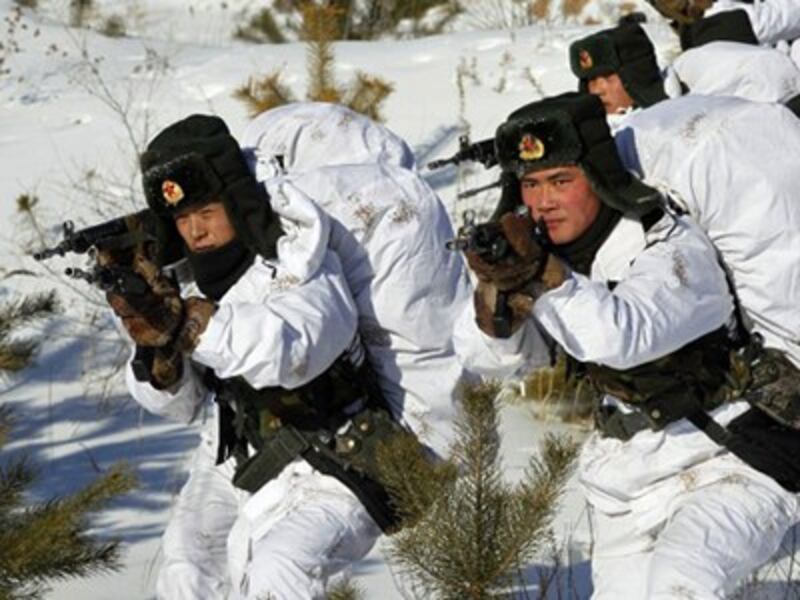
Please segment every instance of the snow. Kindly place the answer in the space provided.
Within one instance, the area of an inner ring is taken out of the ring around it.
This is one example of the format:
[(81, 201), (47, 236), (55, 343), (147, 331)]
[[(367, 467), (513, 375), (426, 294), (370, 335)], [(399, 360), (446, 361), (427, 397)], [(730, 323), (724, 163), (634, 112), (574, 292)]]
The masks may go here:
[[(159, 557), (159, 537), (169, 516), (170, 505), (185, 476), (185, 459), (197, 443), (199, 425), (172, 424), (141, 411), (127, 396), (120, 378), (112, 380), (111, 394), (101, 407), (86, 391), (86, 380), (106, 373), (120, 347), (107, 325), (100, 335), (81, 320), (92, 316), (82, 300), (20, 251), (20, 240), (28, 239), (14, 199), (27, 192), (39, 196), (42, 220), (53, 234), (63, 219), (96, 220), (98, 200), (76, 188), (89, 182), (98, 197), (115, 196), (120, 206), (143, 205), (135, 170), (137, 153), (159, 128), (195, 111), (222, 115), (237, 136), (249, 120), (245, 107), (231, 94), (249, 78), (278, 69), (298, 97), (306, 86), (305, 49), (301, 44), (253, 45), (231, 40), (231, 33), (253, 3), (242, 0), (212, 1), (148, 0), (126, 3), (96, 0), (91, 22), (98, 23), (111, 14), (123, 15), (130, 37), (109, 38), (90, 31), (67, 27), (68, 1), (41, 3), (40, 11), (24, 10), (20, 21), (11, 18), (16, 2), (1, 0), (0, 10), (13, 21), (2, 39), (8, 74), (0, 75), (0, 190), (5, 201), (0, 206), (0, 274), (13, 292), (57, 288), (65, 295), (65, 315), (42, 329), (48, 340), (35, 367), (6, 382), (1, 400), (14, 406), (20, 421), (6, 453), (27, 452), (43, 466), (43, 482), (35, 489), (39, 499), (65, 493), (82, 485), (117, 459), (127, 460), (137, 471), (141, 486), (98, 516), (94, 529), (99, 536), (120, 537), (125, 541), (124, 569), (119, 573), (56, 584), (48, 599), (151, 599)], [(576, 88), (566, 60), (569, 42), (600, 27), (579, 24), (588, 19), (608, 25), (618, 2), (594, 0), (579, 19), (553, 19), (549, 24), (492, 30), (470, 30), (467, 17), (454, 24), (448, 34), (418, 39), (336, 43), (337, 79), (343, 84), (359, 70), (385, 77), (396, 87), (384, 110), (387, 125), (414, 146), (421, 165), (456, 151), (458, 135), (468, 131), (474, 140), (487, 138), (510, 111), (539, 97)], [(512, 404), (503, 411), (504, 460), (511, 479), (522, 469), (545, 431), (577, 429), (533, 419), (527, 407)], [(492, 181), (497, 174), (467, 167), (425, 173), (456, 219), (467, 206), (489, 210), (494, 200), (490, 192), (467, 201), (455, 201), (456, 192)], [(586, 537), (582, 501), (571, 485), (556, 531), (574, 550), (578, 597), (588, 595), (588, 567), (584, 561)], [(352, 570), (369, 597), (399, 598), (380, 546)], [(675, 38), (665, 25), (655, 19), (647, 26), (664, 61), (676, 50)], [(53, 260), (53, 269), (81, 262), (75, 258)], [(29, 269), (35, 275), (7, 275), (14, 269)], [(8, 51), (12, 37), (22, 50), (17, 54)], [(641, 0), (638, 5), (653, 18), (654, 12)], [(96, 350), (87, 360), (85, 350)]]

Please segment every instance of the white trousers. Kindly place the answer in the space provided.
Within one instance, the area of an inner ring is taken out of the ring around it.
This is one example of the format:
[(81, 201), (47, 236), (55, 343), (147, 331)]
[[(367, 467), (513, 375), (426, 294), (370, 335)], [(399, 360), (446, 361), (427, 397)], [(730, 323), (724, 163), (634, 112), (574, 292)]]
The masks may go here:
[(315, 472), (303, 462), (292, 463), (279, 476), (252, 496), (235, 488), (231, 482), (233, 467), (229, 462), (216, 467), (214, 440), (204, 437), (192, 460), (189, 479), (179, 494), (163, 539), (163, 562), (156, 585), (157, 598), (164, 600), (254, 600), (268, 597), (277, 600), (322, 598), (328, 578), (367, 554), (379, 536), (380, 530), (354, 495), (335, 479)]
[(661, 600), (681, 598), (696, 600), (722, 600), (745, 577), (776, 553), (784, 535), (797, 519), (797, 498), (743, 464), (741, 471), (734, 476), (677, 495), (663, 503), (663, 518), (655, 528), (642, 532), (640, 516), (632, 512), (611, 516), (596, 510), (592, 511), (594, 542), (592, 560), (593, 600)]

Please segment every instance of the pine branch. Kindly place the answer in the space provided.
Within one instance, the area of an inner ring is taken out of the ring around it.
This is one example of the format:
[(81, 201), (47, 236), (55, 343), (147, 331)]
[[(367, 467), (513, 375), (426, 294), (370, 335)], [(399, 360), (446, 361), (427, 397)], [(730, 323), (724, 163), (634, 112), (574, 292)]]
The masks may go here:
[(277, 70), (261, 78), (250, 78), (247, 83), (234, 90), (234, 97), (244, 102), (248, 107), (250, 116), (254, 117), (263, 112), (282, 105), (294, 102), (295, 98), (290, 89), (280, 81), (281, 72)]
[(363, 114), (376, 121), (384, 121), (381, 112), (384, 101), (394, 90), (394, 86), (390, 83), (378, 76), (372, 76), (360, 71), (356, 75), (356, 80), (349, 87), (349, 92), (344, 104), (353, 110)]
[(83, 490), (65, 499), (54, 500), (7, 515), (9, 525), (0, 531), (0, 588), (25, 589), (30, 585), (38, 586), (46, 580), (85, 576), (94, 573), (112, 571), (119, 568), (119, 541), (97, 542), (84, 533), (88, 525), (88, 514), (101, 508), (112, 498), (131, 489), (136, 481), (126, 465), (116, 465)]
[(35, 320), (49, 315), (58, 310), (59, 306), (55, 292), (51, 292), (27, 296), (16, 302), (7, 304), (0, 309), (0, 371), (16, 372), (28, 366), (39, 345), (35, 340), (13, 340), (9, 339), (14, 330)]
[(10, 334), (12, 330), (39, 318), (46, 317), (59, 309), (59, 305), (55, 291), (27, 296), (16, 302), (10, 303), (0, 308), (0, 341), (6, 339)]
[(333, 6), (319, 6), (309, 3), (303, 7), (302, 12), (303, 25), (301, 34), (306, 43), (307, 64), (308, 72), (308, 86), (307, 99), (312, 101), (338, 103), (341, 99), (341, 94), (335, 83), (333, 41), (338, 37), (338, 19), (340, 8)]
[(36, 481), (39, 475), (38, 469), (34, 468), (28, 457), (21, 457), (7, 462), (0, 469), (0, 523), (5, 522), (11, 509), (21, 504), (22, 494), (30, 485)]

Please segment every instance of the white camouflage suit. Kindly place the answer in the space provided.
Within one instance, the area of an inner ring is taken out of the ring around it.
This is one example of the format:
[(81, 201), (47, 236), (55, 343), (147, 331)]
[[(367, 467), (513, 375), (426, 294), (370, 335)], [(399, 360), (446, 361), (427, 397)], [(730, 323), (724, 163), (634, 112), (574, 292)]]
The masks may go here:
[[(296, 387), (319, 375), (349, 346), (359, 331), (394, 413), (436, 451), (443, 451), (451, 436), (453, 390), (462, 372), (450, 345), (454, 308), (467, 300), (469, 292), (460, 257), (442, 249), (453, 233), (439, 198), (411, 171), (397, 166), (374, 164), (327, 169), (295, 177), (274, 177), (264, 182), (286, 235), (279, 240), (276, 260), (257, 259), (224, 296), (191, 357), (194, 363), (211, 367), (220, 378), (242, 375), (253, 387), (273, 386)], [(309, 599), (322, 597), (327, 578), (367, 553), (381, 532), (353, 493), (335, 479), (313, 471), (304, 461), (296, 461), (253, 495), (234, 488), (232, 460), (216, 467), (217, 425), (210, 419), (189, 468), (189, 477), (176, 502), (163, 542), (164, 561), (157, 583), (157, 597), (170, 600), (241, 598)], [(188, 422), (196, 416), (209, 395), (187, 362), (186, 375), (173, 392), (161, 392), (135, 380), (128, 368), (128, 385), (134, 397), (148, 410)], [(329, 131), (332, 152), (341, 160), (351, 144), (353, 156), (366, 157), (364, 147), (375, 124), (358, 117), (356, 127), (346, 133)], [(256, 144), (245, 151), (254, 163), (270, 161)], [(408, 158), (405, 143), (391, 141), (385, 145), (399, 151), (391, 156)], [(260, 136), (252, 128), (243, 136), (252, 142)], [(190, 287), (183, 294), (199, 294)], [(350, 112), (334, 108), (342, 116)]]
[[(683, 419), (658, 432), (643, 430), (626, 442), (593, 433), (580, 450), (578, 478), (591, 508), (593, 543), (592, 563), (594, 598), (606, 600), (723, 599), (741, 578), (774, 554), (787, 528), (794, 522), (797, 498), (723, 449)], [(485, 336), (475, 325), (474, 307), (469, 306), (456, 324), (456, 350), (465, 366), (498, 378), (549, 363), (548, 345), (552, 340), (577, 360), (597, 363), (618, 369), (627, 369), (667, 355), (691, 341), (728, 323), (733, 306), (723, 273), (716, 262), (714, 249), (696, 225), (683, 218), (666, 215), (646, 233), (639, 221), (623, 217), (597, 252), (589, 277), (573, 272), (562, 285), (540, 297), (522, 328), (506, 341)], [(749, 408), (743, 401), (723, 405), (712, 413), (723, 425)], [(604, 401), (628, 410), (620, 401), (607, 395)], [(611, 292), (607, 283), (618, 282)]]
[(631, 113), (615, 133), (615, 141), (624, 166), (651, 186), (669, 191), (674, 201), (706, 231), (728, 270), (748, 327), (764, 336), (765, 346), (783, 351), (796, 366), (800, 367), (800, 217), (800, 180), (797, 176), (796, 156), (800, 153), (800, 120), (783, 106), (748, 102), (737, 98), (688, 96), (656, 104), (648, 109)]
[(704, 14), (709, 16), (728, 11), (741, 10), (746, 13), (760, 46), (721, 41), (714, 42), (690, 49), (680, 54), (667, 69), (667, 93), (673, 97), (679, 95), (678, 87), (673, 83), (676, 79), (685, 83), (693, 93), (707, 95), (733, 95), (754, 101), (783, 103), (800, 94), (800, 43), (796, 42), (790, 47), (791, 42), (800, 38), (800, 5), (794, 0), (756, 0), (752, 3), (739, 0), (717, 0)]

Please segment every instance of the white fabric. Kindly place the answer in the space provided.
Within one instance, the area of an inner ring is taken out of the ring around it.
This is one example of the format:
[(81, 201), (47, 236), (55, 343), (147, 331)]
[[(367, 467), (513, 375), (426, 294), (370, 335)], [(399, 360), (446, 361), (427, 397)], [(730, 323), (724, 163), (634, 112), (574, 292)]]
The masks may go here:
[[(257, 166), (251, 165), (257, 178), (262, 181), (284, 172), (298, 173), (328, 166), (348, 164), (377, 163), (390, 164), (409, 169), (415, 169), (415, 156), (404, 140), (383, 126), (354, 111), (337, 104), (300, 102), (290, 104), (264, 112), (250, 123), (242, 136), (241, 143), (247, 159), (253, 159), (246, 149), (259, 148), (259, 158)], [(282, 168), (276, 160), (275, 156), (282, 156)]]
[[(446, 210), (430, 187), (413, 171), (382, 163), (330, 167), (286, 176), (292, 184), (314, 196), (315, 201), (331, 218), (331, 246), (342, 261), (346, 279), (355, 299), (358, 313), (358, 330), (380, 379), (380, 383), (397, 416), (407, 423), (437, 452), (444, 453), (451, 440), (455, 385), (462, 376), (462, 368), (454, 358), (451, 335), (455, 318), (470, 298), (470, 286), (459, 253), (445, 251), (445, 243), (454, 236)], [(270, 160), (269, 151), (247, 147), (258, 173), (261, 162)], [(270, 139), (269, 131), (259, 135), (251, 130), (250, 137), (263, 140)]]
[[(294, 463), (252, 496), (236, 490), (231, 483), (232, 464), (215, 465), (216, 427), (211, 423), (191, 464), (189, 480), (181, 491), (163, 541), (164, 563), (156, 586), (160, 599), (235, 598), (320, 598), (328, 576), (367, 553), (380, 532), (356, 497), (335, 479), (314, 472), (302, 462)], [(212, 367), (220, 377), (241, 376), (256, 388), (278, 385), (295, 388), (319, 375), (348, 347), (356, 334), (357, 312), (337, 255), (329, 248), (330, 220), (308, 197), (286, 181), (274, 181), (269, 190), (273, 210), (280, 216), (285, 235), (280, 241), (276, 260), (258, 258), (222, 298), (192, 357), (197, 364)], [(188, 368), (182, 381), (172, 390), (162, 392), (134, 379), (129, 368), (127, 378), (131, 393), (144, 407), (169, 417), (191, 418), (207, 396), (196, 370)], [(307, 531), (307, 538), (281, 533), (290, 530)]]
[[(455, 343), (458, 354), (463, 363), (484, 373), (488, 368), (496, 375), (509, 375), (521, 370), (546, 364), (540, 329), (578, 360), (596, 362), (616, 368), (626, 368), (664, 356), (703, 334), (714, 330), (728, 321), (732, 308), (723, 274), (717, 265), (713, 248), (695, 225), (686, 220), (667, 215), (646, 234), (638, 221), (623, 218), (597, 253), (590, 278), (574, 272), (562, 285), (538, 298), (534, 308), (534, 316), (508, 340), (498, 340), (484, 335), (474, 322), (474, 307), (470, 303), (456, 325)], [(612, 293), (606, 285), (607, 280), (619, 282)]]
[[(293, 161), (294, 174), (263, 181), (286, 235), (279, 240), (277, 260), (259, 258), (222, 298), (192, 357), (197, 363), (212, 367), (220, 377), (242, 376), (255, 387), (278, 385), (294, 388), (313, 379), (349, 346), (358, 329), (394, 413), (435, 449), (442, 452), (452, 436), (453, 391), (462, 373), (450, 341), (455, 311), (470, 295), (460, 257), (443, 249), (453, 233), (444, 208), (429, 187), (410, 169), (377, 164), (310, 170), (299, 176), (301, 162)], [(335, 479), (319, 474), (298, 460), (251, 497), (231, 485), (232, 464), (215, 465), (216, 431), (212, 423), (190, 467), (190, 478), (182, 490), (164, 539), (164, 565), (157, 584), (160, 599), (273, 598), (322, 598), (327, 577), (365, 555), (381, 533), (355, 496)], [(186, 421), (193, 419), (208, 395), (188, 362), (184, 379), (171, 390), (158, 391), (126, 374), (132, 394), (149, 411)], [(244, 148), (256, 173), (272, 173), (273, 156), (257, 147)], [(251, 129), (247, 139), (275, 139)], [(286, 134), (285, 122), (259, 118), (256, 123), (278, 123)], [(341, 140), (328, 150), (340, 151), (349, 146)], [(363, 138), (373, 143), (377, 128)], [(187, 287), (184, 296), (198, 292)]]
[[(697, 598), (717, 598), (702, 591), (726, 587), (770, 556), (792, 522), (797, 508), (795, 497), (728, 453), (683, 419), (657, 432), (644, 430), (626, 442), (593, 434), (582, 447), (577, 474), (587, 498), (602, 523), (604, 533), (594, 539), (595, 598), (641, 599), (679, 597), (676, 591), (682, 584), (698, 591)], [(465, 364), (496, 376), (543, 364), (548, 338), (557, 341), (573, 357), (623, 369), (658, 358), (727, 323), (732, 307), (723, 272), (717, 264), (712, 246), (696, 225), (687, 220), (667, 215), (646, 233), (638, 222), (623, 218), (597, 253), (589, 278), (575, 273), (561, 286), (537, 299), (532, 317), (509, 340), (497, 340), (482, 334), (474, 323), (474, 308), (469, 306), (456, 325), (456, 349)], [(758, 543), (732, 546), (737, 556), (706, 540), (749, 541), (750, 517), (766, 513), (776, 526), (759, 536)], [(731, 493), (729, 506), (747, 505), (748, 509), (733, 513), (692, 493), (703, 489), (709, 498)], [(721, 407), (714, 415), (724, 424), (747, 408), (741, 401)], [(749, 488), (727, 485), (733, 480), (757, 483), (763, 490), (763, 504), (748, 501)], [(685, 556), (702, 556), (708, 571), (683, 569)], [(679, 508), (691, 505), (709, 520), (690, 519)], [(620, 400), (607, 395), (604, 402), (629, 410)], [(635, 561), (646, 556), (648, 561), (641, 568)], [(618, 282), (612, 292), (607, 285), (609, 281)]]
[(680, 54), (669, 67), (666, 81), (671, 81), (673, 75), (687, 86), (692, 94), (719, 96), (734, 96), (757, 102), (785, 102), (800, 94), (800, 70), (787, 54), (774, 48), (732, 42), (718, 41), (687, 50)]
[[(663, 504), (659, 522), (645, 527), (638, 523), (636, 512), (610, 516), (600, 511), (592, 512), (592, 531), (595, 545), (592, 556), (594, 600), (672, 600), (676, 598), (690, 598), (694, 600), (724, 600), (752, 570), (772, 557), (779, 548), (784, 533), (796, 520), (797, 498), (778, 490), (772, 482), (766, 481), (753, 471), (745, 471), (730, 454), (725, 454), (686, 470), (671, 495), (658, 497)], [(710, 478), (718, 480), (715, 485), (704, 485), (701, 480)]]
[(751, 4), (740, 0), (717, 0), (705, 14), (709, 16), (720, 12), (734, 10), (743, 10), (747, 13), (757, 39), (761, 44), (775, 44), (781, 41), (790, 41), (800, 37), (800, 11), (796, 0), (755, 0)]
[(785, 352), (796, 365), (800, 366), (800, 209), (800, 180), (797, 176), (796, 156), (800, 153), (800, 121), (783, 106), (750, 102), (732, 98), (687, 96), (666, 101), (631, 115), (615, 139), (624, 164), (651, 185), (671, 191), (674, 198), (707, 232), (730, 273), (739, 301), (752, 328), (764, 337), (765, 345)]

